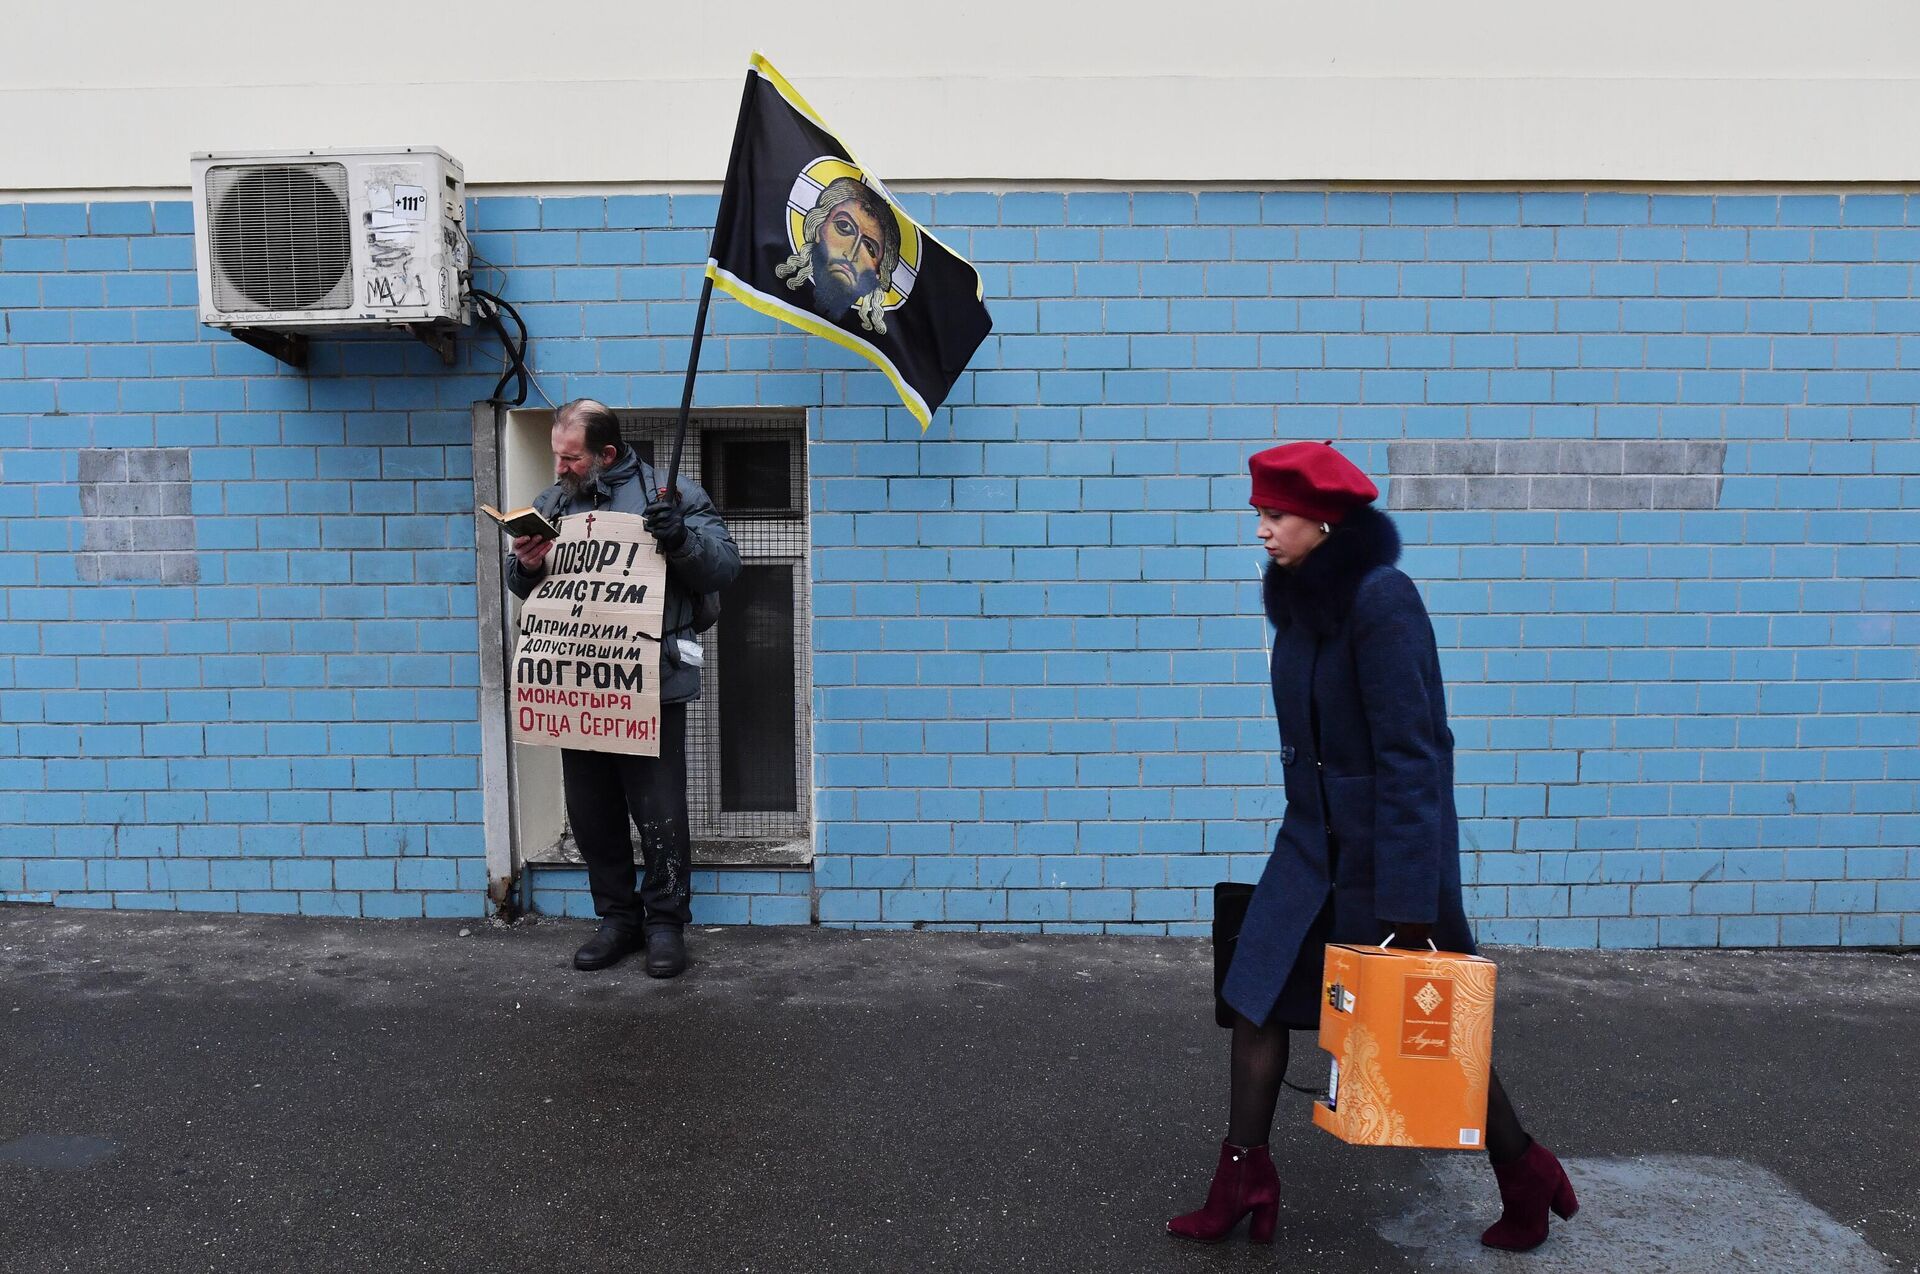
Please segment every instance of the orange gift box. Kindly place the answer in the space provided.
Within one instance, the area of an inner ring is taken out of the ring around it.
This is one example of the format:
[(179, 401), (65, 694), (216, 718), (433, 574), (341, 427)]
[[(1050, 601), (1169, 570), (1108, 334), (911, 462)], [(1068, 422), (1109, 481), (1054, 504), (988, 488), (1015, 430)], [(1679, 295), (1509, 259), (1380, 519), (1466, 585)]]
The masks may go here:
[(1326, 946), (1318, 1043), (1333, 1056), (1328, 1098), (1314, 1105), (1313, 1123), (1352, 1144), (1461, 1149), (1483, 1149), (1494, 1015), (1496, 965), (1483, 957), (1445, 952), (1349, 945)]

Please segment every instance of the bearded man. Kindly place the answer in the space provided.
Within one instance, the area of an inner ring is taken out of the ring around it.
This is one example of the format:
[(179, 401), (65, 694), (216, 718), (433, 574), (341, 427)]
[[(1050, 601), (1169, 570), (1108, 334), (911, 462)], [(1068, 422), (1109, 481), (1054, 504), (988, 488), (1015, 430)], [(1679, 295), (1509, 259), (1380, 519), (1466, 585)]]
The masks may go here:
[[(585, 971), (608, 967), (644, 945), (649, 976), (675, 977), (687, 964), (683, 930), (690, 920), (690, 839), (685, 770), (686, 705), (700, 694), (700, 666), (682, 654), (682, 640), (694, 638), (697, 595), (720, 592), (740, 573), (739, 551), (705, 491), (683, 472), (677, 477), (677, 499), (665, 494), (660, 476), (622, 440), (615, 412), (597, 401), (579, 398), (557, 409), (551, 433), (557, 481), (533, 503), (550, 520), (593, 510), (642, 514), (667, 564), (660, 650), (660, 750), (657, 758), (562, 748), (564, 787), (569, 821), (587, 868), (600, 929), (575, 953), (574, 966)], [(553, 540), (526, 535), (513, 540), (506, 572), (508, 587), (524, 600), (544, 577)], [(637, 891), (631, 831), (638, 824), (645, 875)]]
[(898, 222), (891, 207), (877, 192), (856, 178), (840, 177), (828, 184), (802, 220), (802, 247), (775, 270), (791, 290), (812, 281), (814, 310), (837, 322), (851, 309), (857, 310), (865, 330), (887, 333), (883, 299), (899, 261), (901, 238)]

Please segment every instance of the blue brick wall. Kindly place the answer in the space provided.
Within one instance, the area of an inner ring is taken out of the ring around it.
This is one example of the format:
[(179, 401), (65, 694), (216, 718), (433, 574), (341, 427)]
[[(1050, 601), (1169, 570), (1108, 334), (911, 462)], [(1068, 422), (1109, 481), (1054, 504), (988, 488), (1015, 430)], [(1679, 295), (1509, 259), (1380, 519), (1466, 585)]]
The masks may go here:
[[(0, 640), (0, 898), (83, 907), (142, 907), (380, 917), (478, 915), (486, 908), (478, 765), (478, 668), (470, 475), (470, 403), (491, 387), (484, 363), (448, 373), (427, 349), (385, 340), (317, 343), (310, 377), (197, 324), (190, 209), (185, 203), (0, 206), (0, 497), (6, 512), (7, 611)], [(192, 577), (88, 579), (80, 452), (184, 452), (189, 461), (192, 538), (178, 558)]]
[[(877, 375), (841, 351), (717, 301), (697, 403), (812, 407), (817, 858), (813, 872), (704, 876), (703, 921), (1198, 933), (1215, 879), (1257, 874), (1281, 808), (1244, 473), (1245, 455), (1280, 438), (1333, 438), (1388, 486), (1388, 444), (1408, 440), (1710, 440), (1727, 444), (1718, 508), (1648, 511), (1451, 510), (1396, 513), (1443, 645), (1457, 738), (1468, 900), (1483, 940), (1562, 945), (1920, 943), (1920, 811), (1916, 811), (1920, 360), (1920, 207), (1905, 195), (1157, 191), (910, 196), (912, 210), (981, 266), (997, 330), (924, 438)], [(0, 492), (8, 517), (8, 610), (0, 641), (0, 896), (83, 905), (262, 908), (373, 915), (478, 911), (481, 882), (467, 406), (492, 385), (491, 345), (471, 340), (451, 372), (404, 341), (323, 342), (304, 378), (197, 324), (185, 205), (0, 206)], [(473, 237), (529, 321), (546, 390), (641, 407), (676, 403), (714, 200), (710, 195), (479, 200)], [(81, 582), (74, 450), (191, 447), (198, 584)], [(563, 873), (535, 884), (548, 910), (580, 912), (580, 882)]]

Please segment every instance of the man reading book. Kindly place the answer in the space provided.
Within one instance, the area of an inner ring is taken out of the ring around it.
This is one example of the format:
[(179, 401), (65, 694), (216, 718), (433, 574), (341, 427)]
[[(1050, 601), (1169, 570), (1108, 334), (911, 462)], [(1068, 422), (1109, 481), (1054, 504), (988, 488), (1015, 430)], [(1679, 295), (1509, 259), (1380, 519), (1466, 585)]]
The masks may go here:
[[(705, 491), (682, 471), (672, 496), (661, 489), (664, 478), (621, 440), (617, 416), (607, 406), (590, 399), (576, 399), (557, 409), (551, 435), (557, 480), (532, 506), (552, 523), (572, 513), (596, 510), (642, 514), (667, 563), (660, 670), (660, 748), (658, 758), (562, 748), (563, 777), (569, 820), (585, 863), (600, 927), (573, 957), (576, 969), (607, 968), (644, 944), (649, 976), (675, 977), (686, 965), (684, 929), (689, 922), (691, 868), (685, 758), (686, 704), (700, 695), (700, 667), (682, 656), (679, 639), (693, 637), (696, 596), (721, 591), (740, 571), (739, 551)], [(554, 539), (528, 534), (514, 539), (507, 562), (507, 584), (518, 597), (526, 598), (543, 577)], [(637, 891), (630, 823), (639, 828), (644, 873)]]

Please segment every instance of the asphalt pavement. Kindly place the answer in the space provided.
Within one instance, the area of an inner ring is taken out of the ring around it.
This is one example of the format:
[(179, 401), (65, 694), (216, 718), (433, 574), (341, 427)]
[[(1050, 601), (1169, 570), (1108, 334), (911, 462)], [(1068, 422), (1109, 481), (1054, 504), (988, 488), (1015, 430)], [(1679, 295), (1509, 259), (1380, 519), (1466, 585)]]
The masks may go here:
[[(634, 960), (596, 975), (573, 972), (568, 957), (589, 926), (95, 913), (0, 905), (0, 1271), (733, 1271), (1832, 1271), (1920, 1269), (1920, 955), (1864, 952), (1559, 952), (1490, 948), (1502, 967), (1495, 1058), (1525, 1122), (1569, 1164), (1584, 1207), (1533, 1255), (1491, 1254), (1473, 1240), (1499, 1210), (1491, 1176), (1479, 1155), (1352, 1148), (1309, 1126), (1309, 1096), (1284, 1094), (1273, 1145), (1284, 1186), (1276, 1245), (1185, 1246), (1163, 1235), (1164, 1218), (1200, 1204), (1225, 1120), (1226, 1034), (1211, 1025), (1209, 950), (1199, 940), (750, 929), (694, 930), (689, 974), (653, 982)], [(1296, 1034), (1292, 1078), (1323, 1085), (1326, 1056)]]

